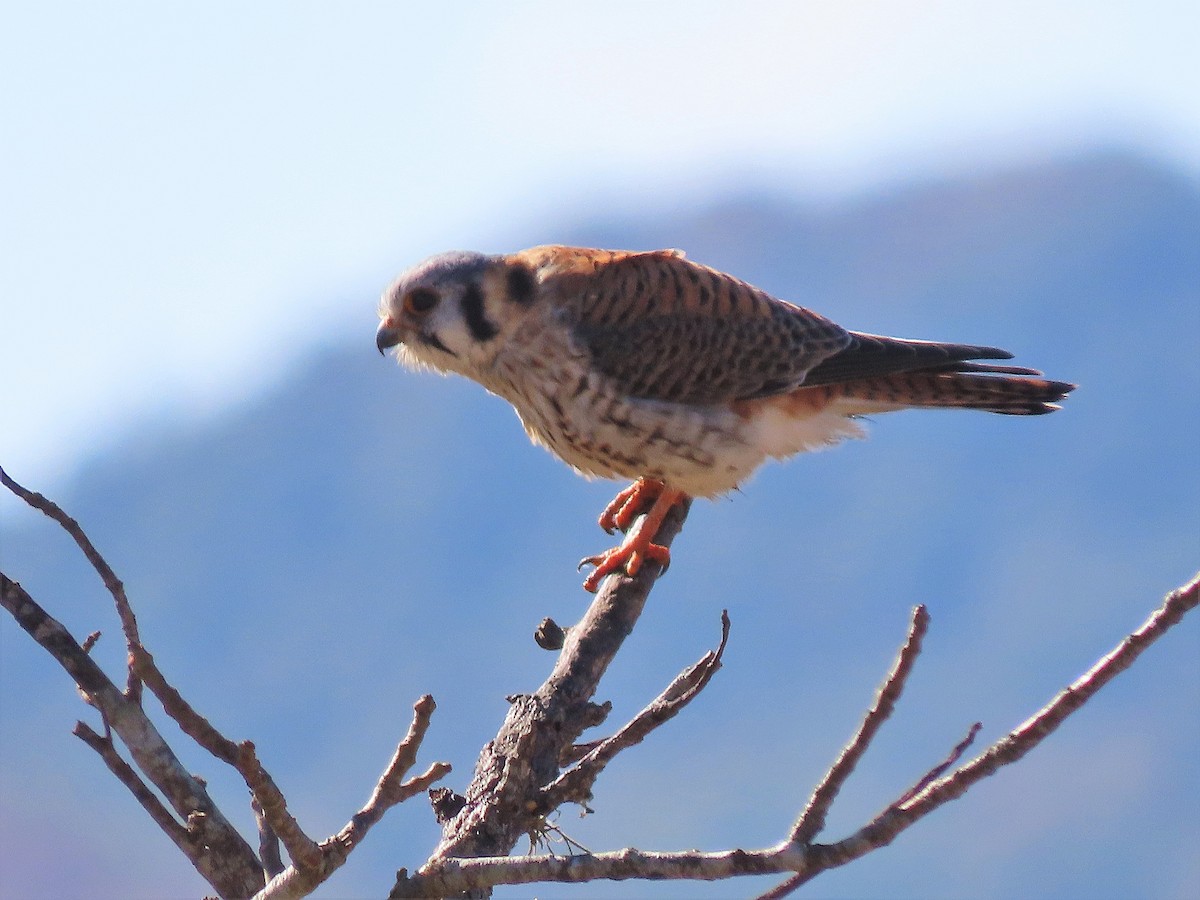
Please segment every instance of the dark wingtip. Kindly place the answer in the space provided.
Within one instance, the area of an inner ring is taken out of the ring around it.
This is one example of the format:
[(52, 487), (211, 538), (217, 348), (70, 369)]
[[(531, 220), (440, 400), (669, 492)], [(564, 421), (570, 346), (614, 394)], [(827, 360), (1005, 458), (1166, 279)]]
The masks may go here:
[(990, 347), (980, 347), (975, 349), (980, 355), (975, 358), (992, 359), (1010, 359), (1014, 358), (1014, 353), (1000, 348)]
[[(966, 361), (961, 361), (944, 364), (940, 369), (946, 371), (970, 373), (985, 373), (1024, 376), (1040, 376), (1044, 374), (1039, 370), (1027, 367), (996, 365)], [(931, 367), (927, 371), (937, 371), (939, 368)]]

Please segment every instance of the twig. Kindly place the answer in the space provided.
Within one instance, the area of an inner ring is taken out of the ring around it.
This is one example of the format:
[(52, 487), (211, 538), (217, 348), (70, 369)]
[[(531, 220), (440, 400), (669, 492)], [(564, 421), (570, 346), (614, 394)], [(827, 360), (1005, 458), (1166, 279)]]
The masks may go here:
[(270, 880), (284, 871), (285, 866), (282, 860), (278, 835), (274, 831), (263, 812), (262, 807), (257, 798), (251, 795), (251, 807), (255, 817), (256, 827), (259, 834), (259, 855), (266, 880)]
[[(0, 466), (0, 483), (29, 505), (57, 522), (75, 541), (98, 574), (113, 598), (117, 614), (121, 623), (131, 661), (134, 648), (141, 644), (136, 618), (127, 598), (122, 582), (92, 543), (76, 520), (70, 516), (55, 503), (40, 493), (28, 490), (13, 480)], [(130, 663), (127, 678), (126, 695), (135, 702), (140, 702), (141, 684)]]
[(436, 704), (431, 695), (423, 695), (414, 705), (412, 722), (407, 733), (398, 746), (389, 764), (380, 778), (366, 804), (339, 833), (340, 839), (351, 847), (357, 844), (371, 827), (380, 820), (389, 808), (426, 789), (431, 783), (451, 772), (449, 764), (437, 763), (422, 776), (408, 782), (402, 780), (415, 763), (417, 754), (427, 732)]
[(806, 845), (823, 829), (829, 809), (881, 726), (892, 713), (919, 654), (930, 620), (926, 607), (919, 604), (913, 611), (908, 635), (891, 669), (879, 690), (874, 704), (865, 716), (857, 732), (843, 750), (812, 794), (804, 810), (792, 828), (789, 841)]
[(425, 695), (414, 704), (414, 716), (407, 733), (398, 746), (366, 805), (336, 834), (315, 846), (317, 855), (302, 866), (293, 854), (294, 864), (275, 874), (262, 890), (255, 896), (255, 900), (296, 900), (305, 896), (327, 879), (344, 864), (349, 854), (390, 808), (424, 791), (450, 771), (449, 763), (435, 762), (423, 773), (406, 780), (402, 780), (414, 763), (436, 706), (431, 696)]
[(975, 722), (970, 727), (966, 735), (951, 751), (945, 760), (940, 763), (919, 779), (917, 783), (893, 803), (893, 807), (901, 807), (940, 777), (960, 760), (965, 752), (973, 743), (982, 726), (981, 722)]
[[(970, 727), (966, 736), (951, 751), (947, 758), (921, 777), (915, 785), (887, 807), (881, 817), (890, 813), (901, 807), (958, 762), (974, 740), (982, 726), (978, 721)], [(804, 872), (798, 873), (775, 887), (758, 896), (755, 900), (778, 900), (789, 895), (824, 870), (813, 867)]]
[(317, 843), (307, 836), (287, 808), (286, 801), (276, 784), (262, 766), (257, 757), (254, 745), (251, 741), (244, 741), (238, 747), (237, 769), (242, 775), (262, 809), (262, 813), (272, 830), (278, 837), (295, 865), (299, 868), (314, 868), (320, 863), (321, 851)]
[[(585, 855), (592, 855), (592, 851), (588, 848), (568, 835), (563, 829), (546, 817), (540, 820), (536, 829), (529, 834), (530, 855), (534, 854), (541, 846), (547, 854), (556, 855), (553, 843), (560, 842), (566, 845), (568, 855), (576, 855), (576, 850)], [(557, 840), (552, 839), (546, 835), (555, 835)]]
[(102, 737), (83, 721), (76, 723), (73, 733), (98, 754), (109, 769), (130, 792), (151, 818), (172, 841), (189, 857), (195, 852), (193, 835), (179, 822), (125, 760), (118, 753), (110, 738)]
[(590, 798), (593, 785), (600, 774), (618, 753), (641, 742), (655, 729), (674, 717), (704, 689), (721, 666), (721, 660), (729, 637), (730, 623), (727, 610), (723, 610), (721, 618), (722, 632), (718, 648), (705, 654), (699, 661), (678, 675), (659, 696), (612, 736), (594, 744), (573, 768), (563, 773), (543, 791), (541, 808), (554, 809), (564, 802), (584, 803)]
[(239, 757), (239, 745), (223, 735), (192, 707), (166, 679), (149, 652), (139, 645), (132, 650), (131, 661), (132, 667), (163, 706), (164, 710), (189, 737), (219, 760), (237, 768)]

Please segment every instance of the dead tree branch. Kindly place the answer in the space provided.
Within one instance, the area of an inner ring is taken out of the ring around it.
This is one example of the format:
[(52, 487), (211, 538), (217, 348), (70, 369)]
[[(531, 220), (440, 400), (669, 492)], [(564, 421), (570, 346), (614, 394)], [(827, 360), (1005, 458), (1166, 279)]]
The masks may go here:
[[(509, 713), (496, 738), (485, 746), (464, 797), (443, 789), (432, 793), (444, 837), (414, 876), (400, 869), (391, 897), (488, 896), (495, 885), (611, 879), (718, 879), (755, 874), (780, 874), (788, 877), (763, 897), (783, 898), (825, 870), (841, 866), (891, 842), (909, 826), (1030, 751), (1200, 602), (1200, 575), (1173, 592), (1145, 623), (1025, 722), (968, 763), (959, 763), (980, 729), (976, 723), (950, 754), (860, 829), (835, 843), (816, 843), (832, 804), (896, 705), (921, 649), (930, 619), (922, 606), (914, 611), (907, 638), (859, 728), (813, 792), (783, 841), (766, 849), (660, 853), (629, 848), (620, 851), (559, 856), (507, 856), (522, 836), (546, 830), (546, 817), (567, 802), (587, 803), (597, 778), (618, 753), (637, 744), (694, 700), (718, 671), (729, 634), (729, 619), (723, 614), (720, 644), (675, 678), (659, 696), (610, 737), (580, 745), (579, 735), (605, 721), (612, 704), (593, 702), (601, 678), (639, 618), (659, 570), (649, 561), (635, 578), (612, 575), (578, 624), (565, 630), (548, 623), (539, 630), (539, 644), (560, 651), (551, 675), (534, 693), (512, 697)], [(16, 484), (0, 469), (3, 486), (56, 521), (73, 537), (112, 594), (128, 647), (127, 687), (120, 691), (88, 656), (95, 634), (81, 645), (14, 580), (0, 573), (0, 603), (27, 632), (58, 661), (105, 724), (103, 736), (81, 721), (75, 730), (221, 896), (287, 900), (304, 897), (336, 871), (389, 808), (424, 791), (450, 771), (440, 762), (408, 778), (436, 707), (430, 696), (415, 703), (412, 721), (364, 806), (335, 834), (319, 842), (309, 838), (287, 808), (286, 798), (262, 765), (252, 742), (231, 742), (181, 696), (143, 646), (125, 588), (76, 522), (49, 500)], [(147, 686), (182, 731), (218, 759), (237, 768), (251, 791), (260, 847), (258, 857), (212, 802), (202, 780), (188, 773), (142, 710), (142, 688)], [(682, 526), (689, 507), (681, 503), (666, 520), (657, 538), (668, 545)], [(132, 765), (118, 753), (117, 738), (129, 749)], [(280, 858), (280, 843), (289, 852), (290, 866)]]
[[(126, 595), (123, 583), (96, 548), (75, 519), (71, 517), (55, 503), (40, 493), (28, 490), (14, 480), (0, 467), (0, 483), (30, 506), (55, 521), (71, 536), (100, 577), (113, 599), (126, 641), (127, 649), (132, 660), (133, 649), (141, 644), (136, 617)], [(130, 664), (126, 689), (127, 696), (136, 702), (140, 701), (141, 684)]]
[[(792, 877), (764, 897), (783, 897), (820, 873), (845, 864), (887, 844), (908, 827), (991, 774), (1027, 754), (1100, 689), (1200, 603), (1200, 574), (1170, 594), (1146, 622), (1032, 717), (975, 759), (948, 775), (934, 780), (894, 801), (865, 826), (843, 840), (830, 844), (795, 841), (790, 836), (777, 846), (760, 850), (660, 853), (632, 849), (568, 857), (546, 856), (455, 858), (446, 856), (430, 862), (417, 874), (400, 878), (392, 897), (443, 897), (469, 892), (482, 896), (499, 884), (638, 879), (678, 879), (713, 880), (753, 874), (790, 873)], [(917, 612), (910, 635), (863, 726), (822, 781), (822, 785), (837, 786), (848, 753), (857, 758), (877, 728), (875, 710), (885, 708), (889, 701), (881, 695), (897, 693), (916, 653), (914, 633), (923, 630)], [(792, 832), (817, 833), (811, 822), (826, 802), (815, 793), (807, 808), (815, 811), (800, 817)]]
[(813, 793), (791, 832), (790, 839), (792, 843), (807, 844), (824, 829), (826, 816), (836, 797), (866, 751), (881, 726), (892, 713), (913, 668), (929, 625), (929, 615), (923, 604), (914, 608), (908, 636), (877, 695), (876, 701), (865, 716), (859, 730), (843, 750)]
[[(340, 867), (373, 824), (391, 807), (423, 791), (451, 770), (447, 763), (435, 763), (422, 775), (402, 780), (414, 762), (435, 706), (431, 697), (421, 697), (414, 709), (414, 720), (365, 807), (339, 832), (320, 844), (309, 839), (288, 811), (284, 796), (259, 761), (252, 742), (237, 744), (225, 737), (172, 687), (141, 642), (135, 617), (123, 585), (79, 525), (52, 501), (19, 485), (0, 468), (0, 483), (31, 506), (55, 520), (76, 542), (100, 576), (114, 601), (128, 645), (128, 686), (121, 692), (88, 654), (100, 633), (91, 634), (82, 645), (16, 582), (0, 572), (0, 604), (61, 665), (75, 683), (85, 701), (99, 711), (106, 729), (103, 736), (81, 721), (74, 733), (89, 745), (221, 897), (301, 897)], [(146, 685), (183, 732), (218, 759), (236, 768), (250, 789), (259, 835), (261, 860), (210, 799), (203, 781), (189, 773), (142, 709), (142, 686)], [(113, 739), (114, 733), (128, 749), (137, 769), (122, 758)], [(138, 768), (169, 802), (169, 810), (138, 774)], [(278, 854), (281, 840), (294, 864), (285, 869)]]
[(89, 725), (81, 721), (76, 723), (73, 733), (96, 752), (114, 775), (131, 793), (151, 818), (178, 847), (188, 856), (193, 852), (194, 837), (176, 818), (117, 751), (110, 737), (97, 734)]
[[(559, 776), (560, 762), (585, 728), (599, 724), (607, 710), (591, 702), (602, 676), (641, 615), (648, 595), (660, 571), (657, 563), (649, 562), (634, 576), (609, 575), (581, 621), (567, 631), (565, 642), (550, 676), (534, 693), (511, 698), (510, 710), (497, 736), (483, 748), (461, 810), (444, 824), (442, 840), (420, 872), (436, 868), (440, 861), (465, 857), (501, 856), (509, 853), (522, 836), (538, 830), (539, 824), (550, 811), (541, 792)], [(668, 514), (655, 540), (668, 547), (683, 525), (691, 502), (680, 503)], [(409, 896), (415, 892), (402, 869), (391, 896)]]
[[(305, 846), (301, 859), (289, 849), (293, 864), (275, 875), (256, 896), (254, 900), (297, 900), (307, 895), (345, 863), (349, 854), (390, 808), (428, 789), (452, 770), (447, 763), (434, 763), (424, 773), (406, 780), (405, 776), (412, 767), (436, 706), (432, 697), (425, 695), (415, 703), (412, 723), (377, 783), (366, 805), (337, 833), (319, 844), (313, 844), (311, 853)], [(278, 827), (272, 822), (272, 828), (278, 831)]]
[[(55, 658), (128, 749), (136, 765), (159, 790), (186, 826), (190, 839), (181, 848), (198, 871), (223, 897), (247, 897), (262, 887), (261, 867), (249, 844), (235, 830), (209, 796), (204, 785), (186, 769), (138, 704), (116, 687), (62, 625), (37, 604), (19, 584), (0, 573), (0, 602), (26, 632)], [(110, 766), (111, 755), (100, 754)]]
[(572, 768), (560, 775), (543, 792), (541, 805), (548, 809), (556, 809), (566, 802), (585, 804), (591, 798), (592, 788), (597, 778), (618, 753), (639, 743), (655, 729), (673, 718), (702, 691), (721, 666), (721, 659), (729, 637), (730, 623), (727, 611), (722, 611), (722, 635), (717, 650), (708, 652), (696, 663), (676, 677), (668, 687), (632, 720), (607, 739), (594, 743)]

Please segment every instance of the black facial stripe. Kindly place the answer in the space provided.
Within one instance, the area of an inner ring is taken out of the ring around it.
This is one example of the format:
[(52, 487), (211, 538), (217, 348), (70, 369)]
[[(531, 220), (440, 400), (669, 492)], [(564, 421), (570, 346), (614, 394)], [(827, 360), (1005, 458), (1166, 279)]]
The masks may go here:
[(419, 331), (416, 336), (421, 342), (433, 347), (451, 356), (457, 355), (445, 345), (435, 334)]
[(472, 282), (467, 286), (462, 299), (462, 310), (466, 324), (472, 336), (481, 343), (485, 342), (496, 336), (498, 329), (486, 316), (484, 310), (484, 301), (482, 289), (477, 282)]
[(508, 269), (506, 276), (508, 295), (511, 300), (519, 305), (526, 306), (533, 302), (535, 283), (532, 271), (523, 264), (517, 264)]

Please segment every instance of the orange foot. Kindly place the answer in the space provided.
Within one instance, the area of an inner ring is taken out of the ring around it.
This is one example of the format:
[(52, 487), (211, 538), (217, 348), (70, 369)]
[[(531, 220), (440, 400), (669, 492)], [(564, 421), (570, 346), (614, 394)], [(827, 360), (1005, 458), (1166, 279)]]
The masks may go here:
[(627, 532), (636, 517), (646, 505), (656, 500), (663, 491), (664, 482), (652, 479), (640, 478), (632, 484), (618, 493), (601, 514), (598, 521), (601, 528), (611, 535), (616, 531)]
[(653, 542), (664, 519), (676, 502), (684, 496), (682, 492), (667, 488), (660, 482), (640, 480), (618, 495), (601, 516), (600, 524), (610, 530), (608, 526), (619, 527), (635, 517), (648, 493), (654, 497), (654, 502), (647, 514), (625, 538), (619, 546), (581, 561), (580, 568), (590, 564), (595, 567), (584, 581), (584, 588), (591, 593), (596, 591), (604, 577), (614, 572), (624, 571), (631, 577), (636, 575), (646, 559), (659, 563), (664, 571), (669, 567), (670, 555), (666, 547)]

